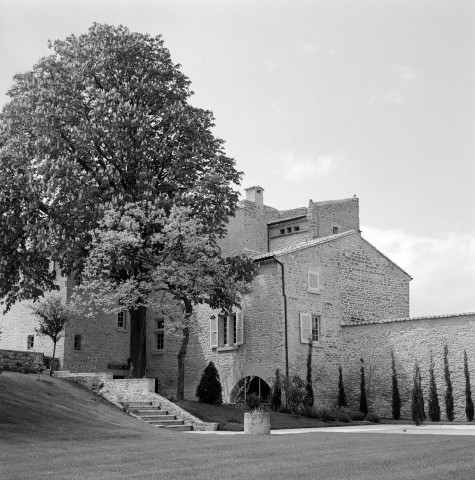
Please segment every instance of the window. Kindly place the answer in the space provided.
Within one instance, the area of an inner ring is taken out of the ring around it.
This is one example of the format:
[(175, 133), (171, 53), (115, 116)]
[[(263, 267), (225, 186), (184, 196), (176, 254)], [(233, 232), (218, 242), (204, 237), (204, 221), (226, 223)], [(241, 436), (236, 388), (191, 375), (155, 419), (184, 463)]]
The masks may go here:
[(322, 344), (321, 323), (321, 317), (318, 315), (309, 314), (305, 313), (300, 313), (300, 323), (301, 339), (301, 343), (309, 343), (309, 338), (312, 338), (313, 343), (318, 344)]
[(78, 351), (81, 350), (82, 344), (82, 336), (78, 334), (75, 334), (74, 337), (74, 350)]
[(338, 234), (339, 228), (340, 227), (333, 226), (333, 234)]
[(157, 352), (162, 352), (164, 349), (164, 327), (165, 319), (164, 317), (160, 317), (155, 319), (154, 332), (154, 350)]
[(28, 335), (27, 338), (27, 349), (29, 350), (33, 349), (34, 345), (34, 335)]
[(74, 277), (74, 285), (76, 286), (80, 286), (82, 283), (82, 279), (81, 275), (78, 275)]
[(294, 226), (293, 229), (294, 232), (298, 232), (300, 229), (300, 227), (298, 226)]
[(307, 291), (310, 293), (320, 293), (320, 275), (319, 273), (315, 271), (310, 270), (308, 271), (307, 286)]
[(285, 229), (283, 228), (280, 229), (280, 233), (281, 235), (285, 234)]
[(292, 227), (287, 227), (287, 233), (291, 233), (292, 231)]
[(210, 320), (210, 344), (212, 348), (225, 347), (231, 347), (241, 345), (243, 344), (243, 317), (241, 312), (237, 312), (229, 315), (219, 315), (217, 319), (214, 315)]
[(127, 322), (128, 312), (124, 311), (120, 312), (118, 312), (117, 317), (117, 330), (122, 331), (126, 331), (127, 329)]

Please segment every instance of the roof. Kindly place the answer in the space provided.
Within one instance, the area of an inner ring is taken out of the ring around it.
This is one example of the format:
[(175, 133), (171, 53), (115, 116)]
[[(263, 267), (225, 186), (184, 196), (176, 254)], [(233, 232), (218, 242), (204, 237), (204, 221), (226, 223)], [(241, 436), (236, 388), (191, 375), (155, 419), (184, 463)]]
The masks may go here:
[(392, 264), (411, 279), (413, 278), (404, 270), (370, 243), (354, 230), (350, 230), (342, 233), (301, 242), (295, 244), (278, 250), (261, 254), (253, 257), (254, 261), (262, 261), (291, 253), (326, 243), (335, 241), (348, 236), (356, 235), (359, 239), (367, 244)]
[(469, 313), (451, 314), (440, 315), (430, 316), (422, 316), (412, 317), (398, 318), (386, 319), (370, 321), (363, 321), (352, 323), (346, 323), (342, 322), (340, 326), (358, 326), (374, 324), (392, 323), (409, 321), (418, 320), (429, 320), (436, 319), (457, 317), (470, 316), (475, 316), (475, 312), (467, 312)]

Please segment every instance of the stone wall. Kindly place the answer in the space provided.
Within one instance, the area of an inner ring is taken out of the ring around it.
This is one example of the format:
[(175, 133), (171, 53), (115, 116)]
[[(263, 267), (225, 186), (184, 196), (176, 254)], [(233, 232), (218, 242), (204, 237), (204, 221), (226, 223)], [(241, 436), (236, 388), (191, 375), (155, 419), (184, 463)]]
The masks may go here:
[[(211, 360), (218, 369), (223, 389), (224, 400), (229, 401), (233, 389), (239, 380), (247, 376), (258, 376), (264, 380), (274, 376), (275, 369), (284, 364), (284, 335), (282, 287), (280, 269), (275, 262), (262, 264), (259, 274), (253, 284), (252, 295), (243, 295), (242, 303), (244, 335), (244, 345), (225, 348), (210, 348), (210, 316), (220, 314), (204, 306), (197, 308), (190, 332), (190, 338), (185, 363), (185, 396), (190, 399), (195, 399), (195, 391), (204, 370)], [(181, 328), (173, 329), (174, 324), (170, 320), (170, 328), (165, 327), (165, 343), (163, 353), (154, 353), (148, 348), (148, 361), (147, 376), (159, 378), (161, 394), (168, 396), (176, 396), (177, 364), (177, 355), (181, 341)]]
[(0, 368), (7, 371), (19, 372), (26, 371), (27, 373), (36, 372), (38, 368), (43, 367), (44, 356), (42, 353), (26, 351), (0, 350)]
[(310, 199), (308, 210), (309, 227), (314, 238), (321, 237), (325, 237), (334, 234), (333, 227), (338, 227), (338, 233), (342, 233), (349, 230), (359, 231), (359, 199), (355, 197), (353, 198), (332, 201), (314, 202)]
[[(27, 341), (29, 335), (34, 335), (34, 341), (33, 348), (28, 349), (29, 352), (35, 352), (44, 354), (46, 356), (52, 356), (53, 350), (53, 341), (48, 337), (37, 334), (35, 330), (39, 327), (39, 320), (31, 311), (32, 302), (24, 301), (16, 304), (6, 314), (0, 313), (0, 349), (5, 349), (23, 351), (27, 351)], [(55, 356), (58, 360), (61, 367), (63, 366), (64, 346), (64, 338), (61, 338), (57, 343)]]
[[(308, 343), (301, 343), (300, 330), (300, 312), (320, 316), (322, 342), (313, 346), (313, 376), (316, 383), (315, 393), (318, 402), (332, 404), (332, 398), (337, 396), (338, 370), (345, 347), (342, 342), (341, 322), (349, 318), (349, 312), (366, 310), (373, 311), (382, 318), (396, 315), (400, 312), (408, 312), (409, 307), (408, 300), (409, 277), (398, 269), (393, 269), (393, 264), (355, 233), (346, 235), (317, 245), (280, 256), (279, 258), (285, 266), (285, 278), (288, 307), (290, 370), (305, 379)], [(308, 279), (307, 275), (309, 270), (320, 274), (320, 293), (308, 292)], [(347, 260), (355, 257), (354, 271), (345, 267)], [(353, 288), (353, 282), (357, 282), (358, 288)]]
[(391, 417), (392, 380), (391, 361), (391, 349), (394, 353), (399, 387), (402, 400), (402, 416), (410, 419), (410, 412), (413, 370), (416, 360), (420, 366), (426, 411), (429, 393), (429, 370), (430, 356), (432, 351), (435, 365), (435, 374), (442, 415), (445, 420), (444, 394), (446, 387), (444, 379), (443, 350), (446, 343), (449, 351), (448, 356), (455, 403), (455, 420), (465, 420), (465, 383), (463, 357), (465, 349), (467, 351), (469, 367), (473, 386), (475, 381), (475, 313), (457, 315), (430, 317), (410, 318), (378, 322), (361, 325), (343, 325), (344, 380), (352, 405), (358, 409), (360, 373), (360, 358), (364, 358), (366, 381), (370, 383), (368, 397), (370, 405), (380, 416)]

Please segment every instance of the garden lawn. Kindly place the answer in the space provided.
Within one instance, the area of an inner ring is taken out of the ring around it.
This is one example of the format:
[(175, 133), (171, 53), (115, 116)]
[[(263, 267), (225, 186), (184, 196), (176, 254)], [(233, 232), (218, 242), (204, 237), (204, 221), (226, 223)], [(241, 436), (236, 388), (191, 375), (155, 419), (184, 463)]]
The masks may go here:
[(226, 435), (170, 432), (152, 427), (129, 417), (110, 405), (96, 401), (91, 394), (64, 381), (46, 378), (37, 382), (34, 375), (4, 374), (0, 375), (0, 476), (1, 480), (128, 479), (158, 479), (169, 480), (189, 478), (199, 479), (352, 479), (390, 480), (401, 479), (436, 480), (441, 479), (473, 479), (475, 437), (424, 435), (313, 433), (268, 436)]

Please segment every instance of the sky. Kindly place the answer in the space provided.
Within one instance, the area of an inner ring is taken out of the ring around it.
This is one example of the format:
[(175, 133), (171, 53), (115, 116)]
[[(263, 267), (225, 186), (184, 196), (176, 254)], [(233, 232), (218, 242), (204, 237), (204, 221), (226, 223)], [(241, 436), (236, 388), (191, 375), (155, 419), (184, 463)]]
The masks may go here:
[(411, 275), (411, 316), (475, 312), (475, 3), (471, 0), (123, 0), (0, 0), (0, 106), (5, 104), (14, 73), (29, 71), (38, 59), (48, 54), (47, 41), (85, 33), (93, 22), (126, 25), (130, 30), (162, 36), (173, 60), (192, 81), (192, 104), (213, 111), (216, 120), (215, 135), (225, 140), (226, 153), (236, 159), (237, 168), (244, 172), (241, 189), (258, 184), (264, 188), (264, 203), (282, 210), (308, 205), (309, 198), (318, 201), (359, 196), (362, 235)]

